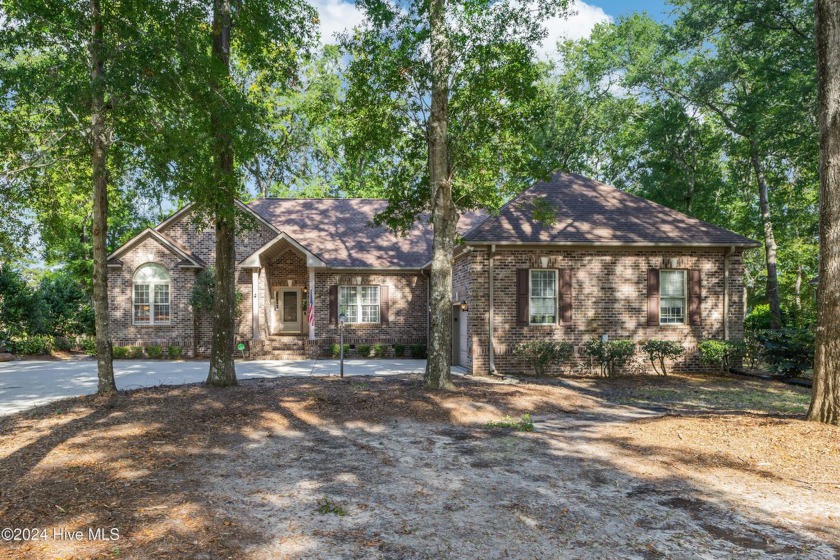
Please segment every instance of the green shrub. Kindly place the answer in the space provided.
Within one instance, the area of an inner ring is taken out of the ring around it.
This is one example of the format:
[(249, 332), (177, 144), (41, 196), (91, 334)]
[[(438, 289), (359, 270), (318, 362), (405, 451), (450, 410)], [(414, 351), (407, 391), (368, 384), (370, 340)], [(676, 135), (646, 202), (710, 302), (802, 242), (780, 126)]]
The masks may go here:
[(27, 335), (23, 335), (11, 338), (8, 345), (12, 353), (26, 355), (39, 355), (51, 353), (55, 348), (55, 341), (53, 337), (45, 335)]
[(163, 356), (163, 351), (161, 346), (153, 345), (155, 346), (150, 346), (146, 347), (146, 352), (147, 356), (151, 359), (159, 359)]
[(356, 352), (359, 357), (370, 357), (371, 351), (371, 346), (369, 345), (361, 344), (356, 346)]
[(73, 349), (73, 341), (66, 337), (63, 336), (59, 337), (55, 337), (54, 341), (55, 343), (55, 348), (60, 351), (68, 352)]
[(644, 341), (640, 344), (640, 348), (647, 356), (655, 372), (662, 375), (667, 375), (665, 360), (669, 359), (673, 360), (684, 354), (684, 348), (682, 344), (676, 341), (658, 340), (652, 339)]
[(636, 350), (635, 343), (629, 340), (613, 340), (605, 342), (598, 338), (594, 338), (585, 342), (583, 346), (583, 353), (598, 363), (601, 375), (613, 377), (634, 355)]
[(130, 347), (122, 346), (115, 346), (112, 351), (114, 359), (125, 359), (129, 357)]
[(744, 319), (744, 326), (745, 330), (765, 330), (771, 328), (771, 314), (769, 304), (761, 304), (755, 306), (747, 315)]
[(387, 356), (388, 348), (385, 344), (378, 343), (373, 345), (373, 353), (377, 358), (382, 358)]
[(95, 338), (91, 336), (85, 336), (79, 338), (78, 343), (79, 346), (85, 354), (92, 356), (96, 356), (96, 345)]
[(410, 354), (412, 358), (419, 359), (425, 359), (427, 356), (427, 348), (425, 344), (415, 344), (410, 346)]
[(167, 354), (169, 359), (176, 360), (180, 358), (182, 354), (182, 348), (179, 346), (169, 345), (167, 349)]
[(395, 359), (396, 358), (401, 358), (405, 356), (406, 345), (402, 344), (394, 344), (393, 346)]
[(728, 373), (735, 360), (744, 354), (744, 345), (742, 341), (733, 341), (705, 340), (698, 345), (701, 362), (705, 364), (714, 366), (722, 373)]
[[(331, 344), (330, 349), (330, 353), (333, 358), (340, 358), (340, 344)], [(350, 344), (344, 344), (344, 357), (348, 356), (350, 349)]]
[(134, 359), (143, 358), (143, 348), (138, 346), (129, 347), (128, 353), (128, 357)]
[(805, 329), (787, 328), (789, 329), (760, 331), (754, 334), (756, 340), (761, 347), (763, 359), (771, 370), (785, 378), (800, 376), (813, 367), (815, 351), (815, 334), (809, 329)]
[(547, 340), (535, 340), (537, 341), (523, 342), (516, 346), (514, 350), (514, 354), (522, 357), (528, 362), (537, 377), (543, 376), (550, 368), (554, 364), (561, 364), (565, 362), (572, 356), (574, 348), (569, 342), (559, 342)]

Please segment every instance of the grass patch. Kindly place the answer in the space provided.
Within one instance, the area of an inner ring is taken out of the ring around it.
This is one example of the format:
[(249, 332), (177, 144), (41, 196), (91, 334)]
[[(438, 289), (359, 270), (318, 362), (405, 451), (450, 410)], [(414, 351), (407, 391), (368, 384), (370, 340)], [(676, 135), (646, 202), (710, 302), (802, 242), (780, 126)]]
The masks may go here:
[(318, 508), (317, 509), (318, 513), (323, 515), (332, 514), (343, 517), (348, 513), (346, 509), (339, 504), (330, 500), (329, 498), (325, 497), (317, 501)]
[(510, 416), (506, 416), (498, 421), (492, 421), (487, 423), (487, 427), (492, 429), (493, 428), (512, 429), (517, 431), (528, 432), (534, 431), (534, 425), (529, 413), (525, 413), (518, 419)]

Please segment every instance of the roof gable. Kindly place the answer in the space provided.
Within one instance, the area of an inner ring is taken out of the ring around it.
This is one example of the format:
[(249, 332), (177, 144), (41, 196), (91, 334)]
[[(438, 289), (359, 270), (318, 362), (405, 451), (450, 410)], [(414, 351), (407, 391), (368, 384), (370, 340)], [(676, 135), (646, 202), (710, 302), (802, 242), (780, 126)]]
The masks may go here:
[(206, 263), (180, 243), (165, 234), (150, 228), (147, 228), (131, 239), (112, 253), (107, 258), (109, 266), (120, 266), (123, 264), (118, 258), (143, 241), (149, 238), (153, 239), (160, 245), (183, 260), (178, 266), (190, 268), (206, 268)]
[[(464, 236), (465, 241), (473, 243), (593, 245), (680, 246), (712, 246), (719, 245), (749, 247), (759, 246), (756, 242), (740, 235), (591, 179), (575, 174), (558, 173), (546, 181), (539, 181), (503, 207), (498, 215), (490, 216)], [(553, 224), (534, 220), (535, 209), (542, 210), (541, 205), (552, 212)]]

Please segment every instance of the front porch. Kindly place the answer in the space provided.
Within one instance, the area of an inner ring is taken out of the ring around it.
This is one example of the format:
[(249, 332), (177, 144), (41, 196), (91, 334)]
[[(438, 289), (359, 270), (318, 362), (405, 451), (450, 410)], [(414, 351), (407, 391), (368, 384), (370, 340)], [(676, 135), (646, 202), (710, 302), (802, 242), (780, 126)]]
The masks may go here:
[(310, 324), (309, 313), (314, 298), (310, 298), (315, 286), (315, 268), (324, 268), (324, 263), (288, 236), (282, 234), (253, 253), (240, 263), (240, 267), (246, 274), (250, 271), (250, 306), (243, 304), (243, 318), (240, 328), (240, 338), (249, 338), (252, 357), (267, 359), (305, 359), (317, 356), (314, 321)]

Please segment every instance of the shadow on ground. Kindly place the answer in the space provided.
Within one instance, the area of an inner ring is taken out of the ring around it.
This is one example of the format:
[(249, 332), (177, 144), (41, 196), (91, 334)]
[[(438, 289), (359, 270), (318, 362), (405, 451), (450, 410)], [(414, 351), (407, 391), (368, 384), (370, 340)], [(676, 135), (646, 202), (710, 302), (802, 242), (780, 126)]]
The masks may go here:
[[(119, 528), (119, 541), (46, 541), (0, 544), (7, 555), (200, 558), (470, 558), (577, 557), (643, 558), (740, 556), (833, 558), (836, 527), (776, 522), (772, 502), (748, 501), (736, 508), (740, 495), (696, 483), (683, 469), (706, 465), (749, 471), (747, 464), (727, 464), (729, 456), (713, 453), (667, 457), (673, 468), (636, 469), (648, 456), (669, 454), (668, 441), (648, 448), (606, 429), (652, 420), (651, 412), (605, 403), (594, 395), (555, 385), (508, 385), (459, 380), (453, 394), (425, 393), (419, 375), (384, 378), (254, 380), (223, 391), (202, 386), (147, 389), (122, 394), (110, 400), (90, 398), (65, 401), (0, 420), (0, 514), (5, 526), (59, 529)], [(538, 431), (527, 434), (485, 427), (488, 420), (534, 413)]]

